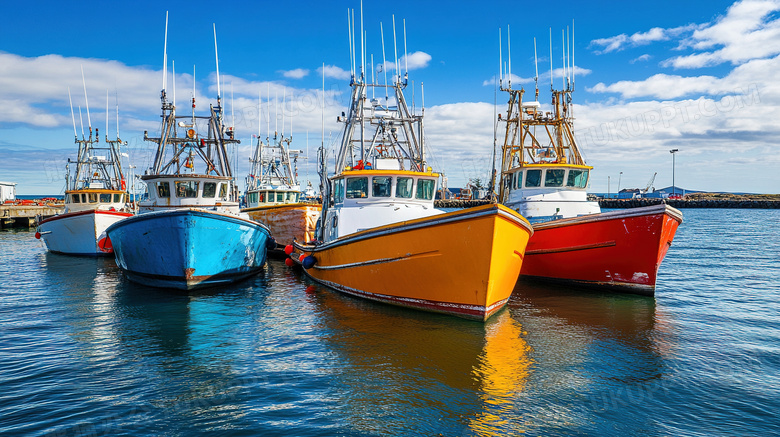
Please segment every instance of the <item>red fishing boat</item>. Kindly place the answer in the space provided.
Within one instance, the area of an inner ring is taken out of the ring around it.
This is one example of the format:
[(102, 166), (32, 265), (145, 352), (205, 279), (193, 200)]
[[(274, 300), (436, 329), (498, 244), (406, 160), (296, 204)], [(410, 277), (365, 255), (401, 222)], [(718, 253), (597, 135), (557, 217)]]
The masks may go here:
[[(503, 147), (499, 201), (524, 216), (533, 224), (534, 232), (528, 243), (520, 275), (527, 277), (609, 288), (624, 292), (649, 295), (654, 294), (658, 269), (682, 220), (681, 212), (665, 204), (603, 213), (596, 201), (589, 201), (586, 191), (592, 167), (586, 164), (577, 146), (573, 132), (571, 95), (574, 89), (574, 80), (571, 68), (564, 68), (564, 89), (560, 91), (554, 89), (551, 81), (552, 106), (544, 109), (538, 101), (538, 85), (533, 101), (523, 102), (524, 89), (512, 89), (510, 81), (500, 87), (510, 95), (506, 117), (506, 133)], [(569, 65), (568, 60), (564, 55), (564, 65)]]

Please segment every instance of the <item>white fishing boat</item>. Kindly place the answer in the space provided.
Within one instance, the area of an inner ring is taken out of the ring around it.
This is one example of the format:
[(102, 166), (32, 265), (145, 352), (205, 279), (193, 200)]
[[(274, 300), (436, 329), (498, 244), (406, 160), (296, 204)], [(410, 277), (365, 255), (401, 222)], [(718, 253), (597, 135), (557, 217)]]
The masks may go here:
[(242, 211), (248, 214), (250, 218), (268, 226), (276, 241), (283, 246), (290, 244), (295, 240), (310, 241), (314, 239), (315, 226), (321, 210), (321, 205), (311, 201), (303, 201), (297, 171), (297, 160), (304, 151), (291, 149), (292, 135), (285, 136), (274, 131), (272, 139), (270, 131), (264, 142), (258, 127), (257, 142), (253, 155), (250, 159), (252, 166), (246, 181), (247, 187), (245, 195), (246, 206)]
[[(39, 221), (35, 237), (43, 240), (49, 252), (73, 255), (111, 255), (113, 251), (110, 240), (106, 238), (105, 231), (109, 226), (134, 215), (127, 206), (128, 201), (125, 178), (122, 171), (120, 147), (126, 144), (117, 136), (116, 140), (108, 140), (108, 116), (105, 140), (101, 145), (98, 129), (93, 131), (87, 103), (89, 134), (85, 134), (82, 127), (82, 136), (80, 140), (76, 131), (75, 119), (71, 103), (71, 109), (74, 128), (75, 142), (78, 146), (78, 153), (76, 161), (68, 160), (66, 167), (66, 185), (64, 202), (65, 208), (61, 214)], [(75, 173), (71, 175), (70, 164), (75, 164)]]
[[(328, 177), (323, 153), (320, 154), (321, 176), (325, 190), (317, 240), (306, 244), (295, 242), (292, 258), (302, 264), (307, 275), (316, 281), (348, 294), (386, 303), (484, 321), (504, 306), (513, 290), (524, 257), (524, 243), (532, 233), (531, 225), (517, 213), (501, 205), (495, 204), (449, 212), (435, 209), (433, 203), (439, 176), (428, 164), (423, 131), (423, 115), (410, 112), (404, 96), (408, 76), (396, 68), (392, 82), (379, 83), (367, 81), (362, 66), (358, 75), (353, 71), (350, 111), (340, 119), (345, 125), (333, 175)], [(382, 97), (372, 99), (377, 89)]]

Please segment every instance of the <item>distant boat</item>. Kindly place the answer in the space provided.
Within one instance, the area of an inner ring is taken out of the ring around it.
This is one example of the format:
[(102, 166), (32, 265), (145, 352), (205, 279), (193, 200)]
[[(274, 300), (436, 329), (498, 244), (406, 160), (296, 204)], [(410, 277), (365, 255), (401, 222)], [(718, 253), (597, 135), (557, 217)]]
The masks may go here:
[[(75, 117), (74, 126), (75, 141), (78, 146), (78, 157), (74, 163), (69, 158), (66, 170), (65, 208), (64, 212), (39, 222), (35, 236), (43, 240), (50, 252), (72, 255), (87, 255), (92, 256), (109, 255), (113, 253), (112, 245), (105, 232), (108, 227), (133, 215), (127, 206), (128, 198), (126, 183), (121, 164), (121, 154), (120, 147), (125, 144), (120, 138), (109, 140), (106, 134), (105, 145), (101, 145), (98, 130), (89, 126), (89, 136), (79, 139), (75, 131)], [(70, 163), (76, 164), (75, 173), (71, 179)]]
[(607, 288), (630, 293), (653, 295), (655, 288), (658, 269), (682, 220), (682, 212), (665, 204), (654, 206), (602, 213), (597, 202), (588, 200), (586, 191), (592, 166), (586, 165), (573, 136), (571, 97), (574, 81), (566, 77), (566, 88), (561, 91), (552, 90), (552, 111), (544, 111), (538, 101), (523, 102), (524, 91), (501, 86), (510, 96), (506, 117), (506, 139), (502, 151), (502, 165), (499, 201), (529, 219), (534, 227), (534, 234), (528, 243), (521, 275), (540, 279)]
[(250, 219), (239, 211), (237, 189), (232, 176), (226, 144), (240, 142), (233, 138), (232, 128), (225, 128), (219, 90), (216, 107), (211, 106), (209, 116), (195, 116), (195, 98), (192, 103), (193, 111), (192, 116), (177, 116), (175, 105), (168, 102), (164, 87), (161, 93), (162, 121), (160, 138), (144, 138), (156, 143), (157, 149), (152, 168), (140, 178), (147, 184), (149, 199), (139, 202), (139, 214), (108, 228), (107, 232), (113, 244), (117, 264), (131, 280), (150, 286), (186, 289), (230, 283), (260, 272), (265, 262), (267, 246), (274, 244), (267, 227)]
[(262, 223), (269, 227), (276, 241), (284, 247), (296, 240), (307, 242), (314, 239), (315, 226), (322, 207), (316, 203), (303, 201), (297, 177), (297, 159), (301, 151), (289, 149), (293, 137), (275, 134), (273, 138), (266, 138), (265, 143), (258, 134), (254, 154), (250, 160), (252, 164), (251, 171), (247, 178), (247, 189), (245, 195), (246, 207), (241, 211), (248, 214), (251, 219)]
[[(324, 157), (320, 154), (321, 177), (325, 188), (317, 241), (307, 244), (295, 242), (293, 258), (302, 264), (307, 275), (318, 282), (348, 294), (386, 303), (484, 321), (503, 307), (511, 294), (523, 261), (525, 244), (532, 232), (530, 224), (515, 212), (501, 205), (493, 204), (450, 212), (435, 209), (433, 204), (439, 176), (429, 165), (425, 153), (422, 116), (409, 112), (403, 93), (408, 76), (397, 72), (390, 84), (368, 83), (364, 74), (353, 76), (349, 113), (339, 119), (345, 122), (341, 145), (336, 158), (335, 174), (328, 178)], [(371, 98), (375, 92), (383, 95), (379, 98)]]

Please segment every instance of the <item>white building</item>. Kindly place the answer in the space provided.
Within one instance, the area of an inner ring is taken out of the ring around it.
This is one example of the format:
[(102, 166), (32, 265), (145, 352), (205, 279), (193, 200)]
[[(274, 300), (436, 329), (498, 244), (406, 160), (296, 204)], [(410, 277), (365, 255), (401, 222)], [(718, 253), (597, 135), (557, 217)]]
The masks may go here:
[(16, 191), (15, 187), (18, 183), (4, 182), (0, 182), (0, 203), (4, 203), (7, 200), (15, 200), (16, 196)]

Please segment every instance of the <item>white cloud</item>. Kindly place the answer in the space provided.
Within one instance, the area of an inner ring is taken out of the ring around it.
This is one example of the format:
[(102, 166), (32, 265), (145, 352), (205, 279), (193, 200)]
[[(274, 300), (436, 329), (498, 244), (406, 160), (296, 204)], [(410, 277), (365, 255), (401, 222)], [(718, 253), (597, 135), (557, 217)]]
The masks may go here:
[(719, 49), (675, 57), (665, 61), (662, 65), (677, 68), (698, 68), (722, 64), (727, 62), (737, 65), (753, 59), (769, 57), (780, 53), (780, 46), (777, 42), (780, 38), (780, 19), (774, 19), (773, 13), (780, 10), (780, 1), (742, 1), (734, 4), (729, 8), (726, 15), (718, 18), (714, 24), (702, 26), (681, 44), (681, 48), (692, 48), (696, 50)]
[(595, 50), (596, 54), (601, 54), (620, 51), (630, 47), (636, 47), (646, 45), (658, 41), (666, 41), (696, 29), (698, 26), (694, 24), (666, 29), (659, 27), (655, 27), (645, 32), (637, 32), (629, 36), (624, 33), (606, 38), (593, 39), (587, 47), (604, 47), (600, 50)]
[(726, 76), (722, 78), (707, 75), (686, 77), (677, 75), (657, 74), (640, 81), (619, 81), (609, 85), (599, 83), (587, 91), (598, 93), (618, 93), (624, 98), (631, 99), (641, 97), (651, 97), (665, 99), (679, 98), (691, 95), (719, 95), (731, 93), (736, 89), (746, 89), (750, 87), (760, 87), (763, 93), (780, 93), (780, 86), (768, 78), (774, 78), (774, 72), (780, 69), (780, 55), (774, 58), (753, 60), (737, 67)]
[(640, 56), (629, 61), (632, 65), (633, 64), (637, 62), (642, 62), (650, 60), (652, 57), (652, 56), (648, 54), (644, 54)]
[(596, 54), (603, 54), (615, 51), (620, 51), (630, 47), (635, 47), (649, 44), (658, 41), (665, 41), (695, 29), (695, 25), (684, 26), (666, 29), (657, 27), (651, 29), (646, 32), (637, 32), (629, 36), (626, 34), (622, 34), (611, 37), (592, 40), (589, 45), (589, 47), (599, 46), (604, 48), (600, 50), (596, 50)]
[(323, 67), (319, 67), (317, 70), (320, 75), (322, 75), (324, 69), (324, 74), (326, 78), (341, 79), (350, 79), (350, 71), (345, 70), (333, 65), (326, 65)]
[(285, 71), (281, 71), (284, 77), (294, 79), (300, 79), (308, 75), (310, 70), (306, 69), (298, 68), (296, 69)]
[(399, 61), (401, 68), (405, 69), (408, 62), (408, 69), (411, 70), (425, 68), (432, 59), (431, 55), (421, 51), (416, 52), (407, 54), (401, 57)]
[[(407, 66), (408, 64), (408, 70), (413, 70), (427, 67), (432, 58), (429, 54), (419, 51), (407, 54), (402, 56), (398, 61), (401, 72), (406, 71)], [(376, 72), (381, 74), (383, 66), (388, 71), (395, 71), (395, 62), (392, 60), (386, 60), (383, 65), (378, 63)]]

